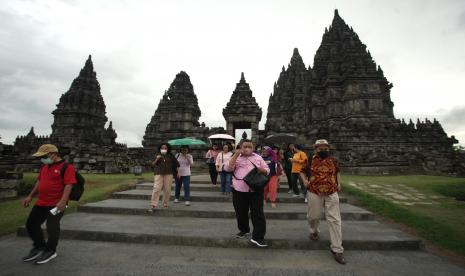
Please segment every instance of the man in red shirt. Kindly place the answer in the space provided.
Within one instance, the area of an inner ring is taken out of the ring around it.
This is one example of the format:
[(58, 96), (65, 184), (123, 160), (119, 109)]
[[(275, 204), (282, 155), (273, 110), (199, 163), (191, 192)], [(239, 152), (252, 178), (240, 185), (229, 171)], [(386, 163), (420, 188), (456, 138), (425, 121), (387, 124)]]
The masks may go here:
[[(44, 164), (41, 168), (35, 185), (31, 192), (23, 201), (23, 205), (26, 209), (30, 204), (33, 197), (37, 194), (38, 198), (33, 207), (26, 222), (26, 228), (29, 235), (33, 242), (33, 247), (28, 255), (23, 258), (23, 261), (28, 262), (35, 261), (35, 264), (43, 264), (53, 259), (57, 256), (56, 252), (60, 231), (60, 222), (68, 202), (69, 195), (73, 185), (77, 183), (74, 167), (69, 163), (63, 176), (61, 171), (66, 161), (59, 156), (57, 147), (51, 144), (43, 144), (33, 156), (41, 158), (41, 162)], [(41, 226), (46, 221), (48, 239), (45, 243)], [(52, 213), (55, 206), (58, 213)]]
[(347, 263), (343, 254), (344, 250), (342, 243), (341, 219), (338, 193), (341, 189), (340, 182), (340, 169), (338, 160), (329, 154), (329, 145), (326, 139), (321, 139), (316, 141), (314, 146), (315, 152), (310, 165), (309, 162), (302, 168), (301, 174), (305, 187), (309, 190), (308, 203), (308, 210), (307, 215), (309, 226), (311, 240), (318, 240), (319, 236), (319, 221), (322, 210), (324, 208), (330, 236), (331, 244), (331, 250), (336, 261), (341, 264)]

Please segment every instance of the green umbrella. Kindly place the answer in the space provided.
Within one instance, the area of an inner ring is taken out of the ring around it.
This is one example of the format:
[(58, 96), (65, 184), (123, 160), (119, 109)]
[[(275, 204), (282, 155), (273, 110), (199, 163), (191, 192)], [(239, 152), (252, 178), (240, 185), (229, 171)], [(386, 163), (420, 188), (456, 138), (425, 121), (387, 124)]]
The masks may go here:
[(188, 138), (181, 138), (183, 139), (179, 139), (169, 140), (168, 143), (169, 144), (173, 146), (183, 146), (188, 145), (186, 146), (195, 145), (206, 145), (206, 143), (204, 141), (196, 139)]

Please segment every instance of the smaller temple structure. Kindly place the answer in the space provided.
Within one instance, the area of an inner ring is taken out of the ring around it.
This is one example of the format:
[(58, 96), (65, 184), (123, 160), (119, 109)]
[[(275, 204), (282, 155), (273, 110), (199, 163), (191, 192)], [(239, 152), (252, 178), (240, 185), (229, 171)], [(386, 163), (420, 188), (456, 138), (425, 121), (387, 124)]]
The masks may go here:
[(162, 97), (155, 112), (147, 126), (142, 143), (145, 148), (156, 148), (162, 143), (172, 139), (189, 137), (207, 141), (209, 134), (224, 133), (224, 128), (215, 128), (211, 129), (206, 127), (204, 123), (200, 124), (199, 120), (201, 113), (198, 103), (198, 100), (189, 76), (186, 72), (182, 71), (176, 75), (169, 88)]
[(241, 78), (232, 94), (230, 99), (223, 111), (223, 115), (226, 121), (226, 132), (234, 137), (236, 129), (251, 129), (251, 140), (258, 144), (259, 138), (259, 124), (262, 114), (262, 109), (260, 108), (252, 94), (249, 84), (245, 81), (244, 73), (241, 73)]

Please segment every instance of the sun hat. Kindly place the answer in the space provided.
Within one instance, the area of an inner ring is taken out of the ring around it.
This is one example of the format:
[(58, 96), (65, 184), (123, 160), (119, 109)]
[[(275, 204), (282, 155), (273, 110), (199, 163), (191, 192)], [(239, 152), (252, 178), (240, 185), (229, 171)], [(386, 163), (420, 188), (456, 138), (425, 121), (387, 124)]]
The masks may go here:
[(36, 153), (35, 152), (32, 156), (36, 157), (40, 157), (45, 155), (49, 153), (56, 153), (58, 152), (58, 148), (54, 145), (50, 144), (45, 144), (41, 146), (40, 146)]

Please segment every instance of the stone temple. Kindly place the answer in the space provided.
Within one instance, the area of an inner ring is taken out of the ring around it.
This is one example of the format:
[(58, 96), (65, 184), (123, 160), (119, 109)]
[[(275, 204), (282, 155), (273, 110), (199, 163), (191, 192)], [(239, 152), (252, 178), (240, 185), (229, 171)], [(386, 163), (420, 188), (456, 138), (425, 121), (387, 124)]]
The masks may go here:
[(210, 129), (206, 127), (204, 123), (200, 124), (199, 119), (202, 114), (198, 105), (198, 100), (193, 88), (190, 78), (186, 72), (182, 71), (176, 75), (176, 77), (161, 99), (155, 112), (146, 128), (145, 134), (143, 138), (142, 145), (146, 148), (157, 148), (161, 143), (172, 139), (188, 137), (195, 137), (204, 140), (211, 134), (225, 131), (221, 128)]
[(14, 144), (15, 149), (18, 156), (16, 164), (17, 169), (26, 170), (39, 167), (39, 161), (30, 155), (42, 144), (52, 143), (58, 146), (61, 155), (77, 166), (81, 171), (106, 172), (119, 172), (127, 170), (128, 157), (126, 145), (115, 143), (117, 135), (110, 121), (107, 128), (105, 126), (108, 120), (106, 113), (106, 107), (100, 89), (100, 85), (93, 67), (91, 56), (89, 56), (79, 74), (73, 81), (68, 91), (61, 96), (55, 110), (52, 112), (54, 119), (52, 126), (52, 132), (50, 136), (36, 136), (33, 127), (26, 136), (17, 137)]
[(335, 152), (348, 170), (355, 172), (387, 173), (391, 172), (433, 171), (446, 173), (455, 171), (453, 144), (459, 142), (453, 137), (448, 137), (438, 121), (425, 119), (422, 123), (418, 120), (416, 124), (411, 121), (407, 123), (394, 117), (393, 109), (394, 105), (390, 98), (390, 91), (393, 86), (386, 78), (380, 66), (376, 65), (370, 53), (352, 28), (347, 25), (336, 10), (331, 26), (324, 32), (321, 44), (315, 55), (313, 67), (306, 67), (297, 49), (295, 49), (288, 67), (282, 70), (270, 96), (265, 131), (268, 135), (278, 133), (287, 133), (295, 135), (309, 147), (317, 138), (326, 138), (333, 144)]
[[(243, 73), (223, 111), (227, 127), (208, 127), (199, 121), (201, 113), (193, 86), (187, 73), (181, 70), (162, 97), (146, 128), (141, 147), (130, 148), (115, 142), (117, 135), (106, 115), (104, 102), (90, 56), (67, 92), (62, 95), (53, 113), (54, 119), (51, 136), (36, 137), (33, 127), (27, 135), (16, 138), (14, 146), (2, 145), (1, 164), (15, 162), (15, 169), (21, 171), (39, 167), (38, 161), (29, 155), (41, 144), (51, 142), (57, 144), (65, 157), (82, 171), (101, 172), (125, 172), (136, 166), (145, 165), (153, 156), (158, 145), (171, 139), (190, 137), (207, 141), (210, 134), (225, 133), (233, 135), (237, 129), (251, 129), (253, 142), (265, 145), (267, 136), (281, 134), (294, 136), (297, 142), (305, 146), (305, 151), (311, 151), (314, 140), (322, 138), (328, 139), (332, 145), (332, 151), (341, 161), (343, 170), (350, 173), (373, 174), (408, 173), (465, 174), (464, 158), (452, 146), (458, 142), (453, 136), (449, 137), (436, 119), (413, 122), (395, 118), (390, 93), (393, 86), (388, 80), (354, 30), (345, 23), (336, 9), (332, 23), (324, 32), (321, 44), (314, 57), (313, 66), (306, 66), (297, 49), (294, 49), (289, 65), (282, 69), (270, 95), (264, 130), (259, 130), (259, 123), (262, 117), (262, 110), (257, 103)], [(201, 158), (206, 149), (201, 148), (194, 152), (194, 158)]]
[(87, 144), (93, 143), (99, 145), (114, 145), (117, 135), (110, 122), (108, 128), (104, 128), (107, 122), (106, 111), (106, 107), (100, 91), (100, 86), (95, 73), (90, 55), (78, 77), (74, 79), (69, 90), (61, 96), (56, 108), (52, 113), (54, 116), (54, 121), (52, 125), (51, 141), (61, 144), (78, 144), (82, 143)]

